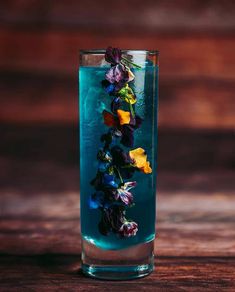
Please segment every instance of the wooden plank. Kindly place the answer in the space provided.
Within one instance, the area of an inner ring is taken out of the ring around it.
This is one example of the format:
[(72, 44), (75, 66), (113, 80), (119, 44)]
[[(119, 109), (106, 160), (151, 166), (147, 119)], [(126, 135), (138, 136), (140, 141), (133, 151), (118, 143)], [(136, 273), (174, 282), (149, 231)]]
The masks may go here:
[[(145, 1), (137, 0), (131, 0), (127, 1), (121, 0), (117, 3), (112, 1), (105, 0), (98, 2), (91, 0), (74, 1), (74, 0), (65, 1), (43, 0), (36, 0), (32, 1), (28, 0), (21, 1), (9, 0), (1, 3), (1, 9), (0, 20), (5, 25), (18, 26), (26, 26), (40, 28), (55, 27), (89, 29), (103, 33), (104, 30), (114, 32), (122, 30), (126, 32), (159, 30), (170, 31), (174, 30), (189, 31), (195, 30), (228, 31), (234, 31), (235, 22), (234, 17), (235, 8), (234, 1), (229, 0), (219, 1), (203, 1), (192, 0), (189, 2), (185, 0), (169, 1), (159, 1), (149, 0)], [(134, 7), (138, 7), (137, 11)]]
[[(1, 73), (0, 84), (1, 96), (0, 121), (4, 122), (19, 123), (38, 123), (42, 122), (51, 123), (77, 123), (78, 118), (77, 105), (78, 88), (77, 83), (76, 74), (67, 77), (52, 75), (11, 73), (7, 74)], [(170, 80), (161, 78), (160, 83), (159, 112), (159, 127), (176, 128), (224, 129), (235, 129), (235, 109), (234, 94), (235, 86), (233, 81), (206, 79)]]
[(227, 35), (216, 36), (205, 34), (167, 35), (156, 32), (149, 34), (141, 33), (129, 35), (125, 35), (120, 32), (116, 34), (110, 33), (102, 34), (80, 31), (71, 31), (67, 32), (62, 30), (34, 31), (21, 30), (2, 28), (0, 31), (0, 70), (14, 70), (34, 72), (39, 71), (45, 73), (51, 72), (63, 74), (71, 74), (76, 75), (79, 60), (78, 55), (79, 48), (105, 48), (109, 45), (118, 46), (122, 48), (159, 49), (161, 53), (160, 60), (161, 78), (168, 79), (208, 78), (228, 80), (234, 81), (235, 77), (235, 61), (234, 57), (235, 45), (234, 35)]
[(156, 269), (150, 276), (133, 281), (96, 281), (83, 276), (80, 270), (80, 257), (77, 255), (68, 256), (47, 254), (43, 256), (25, 257), (1, 256), (0, 261), (0, 283), (2, 291), (17, 291), (21, 290), (28, 291), (53, 291), (62, 289), (65, 291), (110, 291), (110, 286), (113, 291), (134, 291), (138, 290), (151, 291), (234, 291), (235, 287), (234, 282), (234, 278), (235, 258), (219, 257), (215, 258), (207, 257), (160, 257), (156, 259)]

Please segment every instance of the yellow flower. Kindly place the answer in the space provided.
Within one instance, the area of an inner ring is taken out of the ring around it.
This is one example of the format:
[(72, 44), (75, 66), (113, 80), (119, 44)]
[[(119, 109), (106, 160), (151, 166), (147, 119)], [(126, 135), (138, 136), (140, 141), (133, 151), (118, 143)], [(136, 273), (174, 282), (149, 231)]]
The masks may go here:
[(117, 113), (119, 120), (120, 125), (129, 124), (130, 120), (130, 112), (121, 110), (117, 110)]
[(138, 168), (143, 172), (147, 174), (152, 173), (152, 170), (150, 166), (150, 162), (148, 161), (147, 160), (147, 155), (145, 154), (145, 150), (142, 148), (136, 148), (136, 149), (129, 151), (130, 158), (134, 160), (134, 166)]
[(130, 88), (128, 84), (126, 84), (122, 89), (118, 91), (118, 93), (122, 99), (128, 103), (133, 104), (135, 104), (137, 100), (136, 101), (136, 97), (132, 89)]

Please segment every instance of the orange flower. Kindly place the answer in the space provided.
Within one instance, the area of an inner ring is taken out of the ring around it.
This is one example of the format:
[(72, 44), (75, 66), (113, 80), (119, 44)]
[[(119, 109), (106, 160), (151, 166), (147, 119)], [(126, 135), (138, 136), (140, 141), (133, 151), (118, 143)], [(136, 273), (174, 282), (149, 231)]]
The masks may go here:
[(125, 124), (129, 124), (130, 122), (130, 112), (122, 110), (117, 110), (117, 112), (118, 118), (111, 113), (105, 110), (103, 112), (104, 124), (110, 127), (117, 127), (119, 123), (121, 126)]
[(130, 112), (122, 110), (118, 109), (120, 110), (117, 110), (117, 113), (119, 120), (120, 125), (129, 124), (130, 122)]
[(140, 169), (140, 171), (141, 171), (147, 174), (152, 173), (152, 170), (150, 166), (150, 162), (148, 161), (147, 160), (147, 156), (144, 149), (142, 148), (136, 148), (136, 149), (129, 151), (130, 158), (134, 160), (134, 166)]

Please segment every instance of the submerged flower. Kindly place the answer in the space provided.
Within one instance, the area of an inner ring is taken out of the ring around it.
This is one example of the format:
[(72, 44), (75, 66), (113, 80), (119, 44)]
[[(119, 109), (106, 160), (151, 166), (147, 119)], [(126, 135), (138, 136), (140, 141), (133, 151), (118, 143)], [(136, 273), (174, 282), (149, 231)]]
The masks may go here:
[(117, 113), (119, 120), (120, 125), (129, 124), (130, 122), (131, 117), (130, 112), (122, 110), (118, 109), (120, 110), (117, 110)]
[(125, 152), (120, 146), (117, 145), (111, 148), (111, 152), (113, 159), (113, 164), (117, 166), (117, 167), (121, 167), (132, 164), (133, 162), (134, 161), (130, 158), (129, 153)]
[(128, 237), (135, 236), (138, 230), (138, 224), (136, 222), (132, 221), (127, 221), (120, 227), (119, 232), (119, 234), (123, 237)]
[(123, 185), (117, 189), (115, 196), (116, 201), (117, 200), (119, 199), (126, 205), (130, 205), (133, 201), (133, 196), (131, 192), (128, 191), (136, 186), (136, 182), (135, 181), (133, 182), (127, 182)]
[(106, 172), (110, 166), (110, 163), (108, 162), (99, 162), (98, 166), (98, 170), (101, 172)]
[(116, 128), (120, 131), (122, 135), (121, 142), (124, 146), (129, 147), (133, 147), (134, 141), (134, 130), (135, 130), (140, 127), (142, 120), (139, 116), (135, 115), (135, 117), (134, 117), (129, 113), (131, 112), (121, 110), (117, 110), (117, 116), (116, 116), (109, 112), (105, 110), (104, 109), (103, 114), (104, 122), (107, 126)]
[(118, 123), (118, 119), (111, 113), (105, 110), (104, 109), (103, 114), (104, 124), (111, 127), (117, 127)]
[(122, 178), (127, 179), (132, 177), (134, 172), (135, 172), (135, 167), (132, 166), (132, 165), (134, 161), (130, 158), (129, 153), (125, 152), (120, 146), (117, 145), (111, 148), (111, 152), (113, 159), (113, 164), (117, 166), (119, 169)]
[(130, 158), (131, 157), (134, 161), (134, 166), (137, 167), (141, 171), (147, 174), (150, 173), (152, 173), (152, 170), (150, 166), (150, 162), (148, 161), (147, 160), (147, 156), (144, 149), (142, 148), (136, 148), (136, 149), (129, 151)]
[(96, 209), (100, 207), (103, 207), (104, 201), (104, 192), (100, 191), (98, 191), (94, 193), (89, 199), (89, 205), (91, 209)]
[(100, 149), (97, 154), (97, 159), (98, 159), (105, 162), (110, 162), (112, 161), (112, 157), (109, 151), (105, 151), (102, 149)]
[(111, 111), (115, 114), (116, 114), (118, 109), (120, 108), (121, 104), (121, 98), (119, 97), (114, 97), (113, 101), (112, 99), (111, 107)]
[(125, 72), (125, 68), (122, 64), (118, 64), (110, 68), (106, 74), (106, 80), (107, 80), (112, 84), (116, 82), (117, 83), (123, 80), (125, 81), (125, 79), (127, 75), (126, 70)]
[(113, 65), (114, 65), (118, 64), (121, 60), (122, 53), (120, 49), (118, 48), (112, 48), (111, 46), (106, 49), (105, 58), (105, 60)]
[(134, 143), (134, 130), (138, 129), (140, 126), (142, 122), (142, 119), (138, 116), (136, 114), (134, 119), (132, 116), (131, 116), (129, 124), (124, 124), (122, 127), (121, 132), (122, 130), (122, 135), (121, 142), (124, 146), (129, 147), (133, 147)]
[(103, 179), (104, 186), (105, 184), (107, 187), (116, 188), (118, 187), (118, 185), (115, 181), (115, 176), (113, 175), (108, 174), (104, 174)]
[(107, 93), (112, 94), (115, 90), (115, 85), (111, 83), (107, 80), (102, 80), (101, 82), (102, 86), (105, 90)]
[(136, 101), (136, 97), (133, 91), (129, 86), (127, 83), (123, 88), (118, 91), (118, 95), (125, 101), (128, 103), (133, 104), (135, 104), (137, 100)]

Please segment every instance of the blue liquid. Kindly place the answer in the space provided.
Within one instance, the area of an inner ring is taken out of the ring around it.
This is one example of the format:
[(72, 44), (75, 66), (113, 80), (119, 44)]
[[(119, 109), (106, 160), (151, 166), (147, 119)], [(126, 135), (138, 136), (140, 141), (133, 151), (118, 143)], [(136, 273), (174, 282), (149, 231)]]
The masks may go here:
[[(101, 213), (99, 209), (90, 209), (88, 203), (89, 198), (95, 191), (94, 187), (89, 183), (97, 174), (98, 163), (96, 158), (98, 150), (104, 146), (100, 139), (101, 135), (108, 131), (108, 127), (104, 125), (102, 114), (104, 109), (110, 111), (110, 106), (112, 99), (101, 86), (101, 82), (104, 78), (107, 67), (80, 67), (79, 76), (79, 102), (80, 124), (80, 174), (81, 220), (81, 230), (83, 238), (98, 247), (104, 249), (114, 250), (126, 248), (140, 243), (144, 243), (153, 240), (155, 236), (155, 208), (157, 149), (157, 99), (158, 77), (154, 85), (154, 74), (158, 74), (158, 66), (148, 66), (141, 69), (131, 69), (135, 75), (135, 79), (129, 84), (136, 94), (137, 98), (137, 102), (135, 105), (135, 111), (143, 120), (141, 127), (135, 131), (133, 149), (140, 147), (145, 149), (153, 171), (151, 174), (145, 174), (141, 172), (135, 172), (134, 176), (127, 181), (137, 181), (137, 186), (131, 190), (134, 197), (135, 207), (127, 208), (126, 217), (138, 223), (138, 231), (135, 236), (127, 238), (120, 238), (115, 234), (110, 233), (106, 236), (102, 235), (97, 228), (101, 217)], [(126, 151), (132, 150), (121, 145)]]

